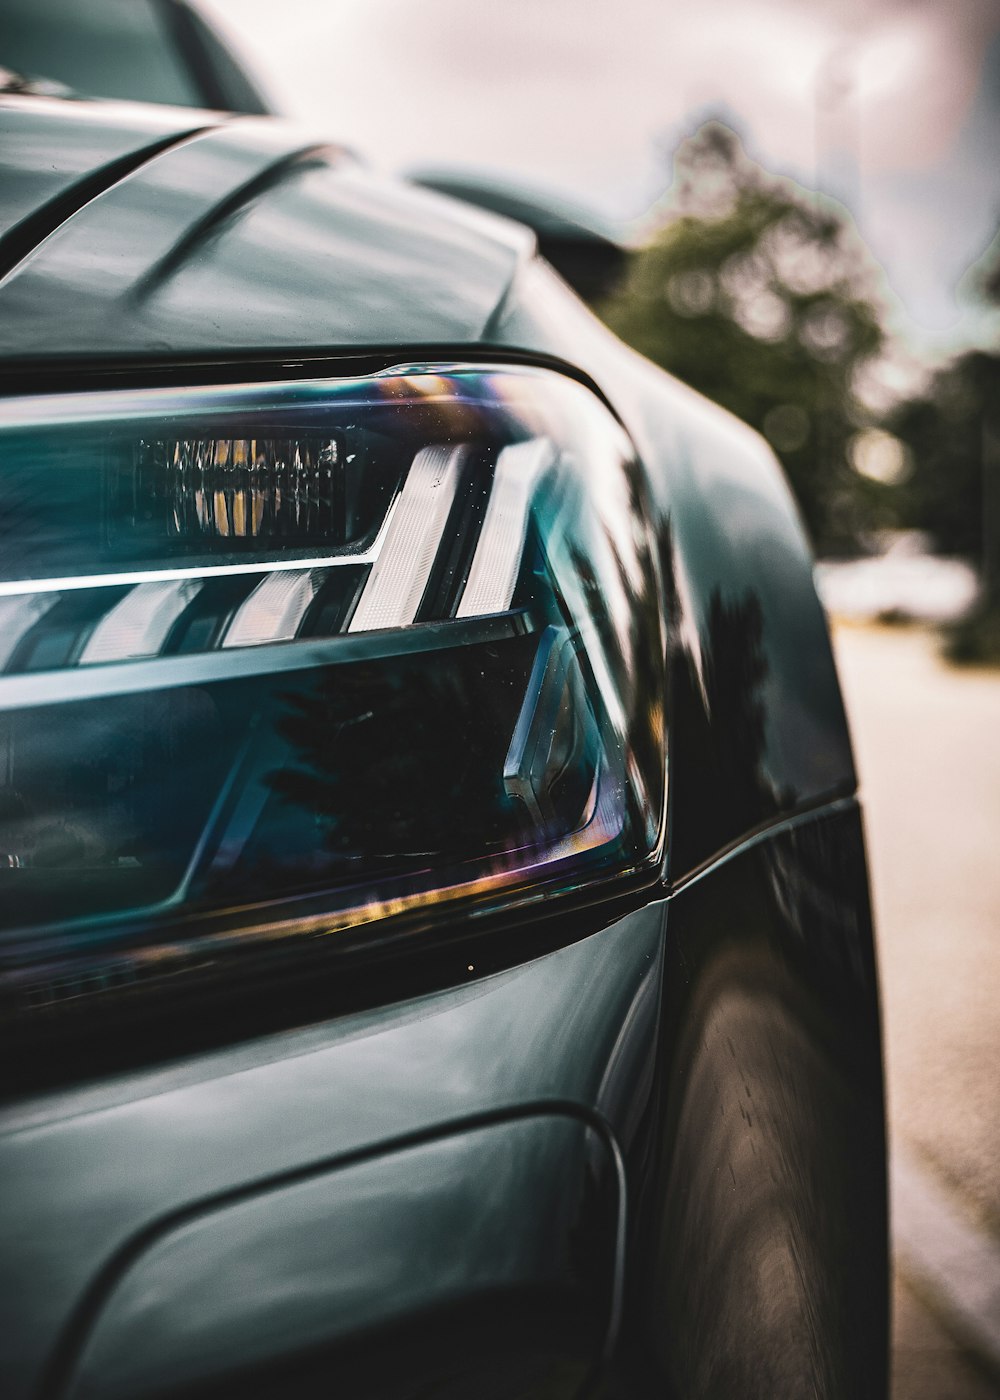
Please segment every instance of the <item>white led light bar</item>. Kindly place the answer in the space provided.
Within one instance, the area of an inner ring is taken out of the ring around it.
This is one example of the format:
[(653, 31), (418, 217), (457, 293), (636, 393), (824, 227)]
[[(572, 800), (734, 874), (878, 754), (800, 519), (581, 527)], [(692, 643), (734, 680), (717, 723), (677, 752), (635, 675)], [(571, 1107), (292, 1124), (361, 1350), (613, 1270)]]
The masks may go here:
[(135, 587), (101, 619), (80, 655), (80, 664), (84, 665), (158, 655), (172, 627), (203, 586), (201, 580), (187, 579), (144, 583)]
[(59, 599), (59, 594), (54, 592), (44, 595), (30, 594), (7, 598), (0, 596), (0, 671), (4, 668), (23, 637), (29, 630)]
[(403, 626), (413, 623), (430, 576), (459, 481), (461, 467), (468, 450), (465, 446), (447, 447), (440, 445), (422, 449), (414, 458), (395, 509), (379, 558), (373, 567), (348, 628), (352, 632)]
[(492, 489), (470, 572), (457, 612), (459, 618), (480, 616), (509, 609), (517, 581), (527, 532), (533, 490), (539, 474), (555, 460), (555, 451), (549, 439), (539, 437), (504, 448), (498, 456)]
[(270, 574), (246, 599), (233, 617), (222, 642), (224, 648), (260, 645), (294, 638), (309, 607), (326, 578), (325, 569)]

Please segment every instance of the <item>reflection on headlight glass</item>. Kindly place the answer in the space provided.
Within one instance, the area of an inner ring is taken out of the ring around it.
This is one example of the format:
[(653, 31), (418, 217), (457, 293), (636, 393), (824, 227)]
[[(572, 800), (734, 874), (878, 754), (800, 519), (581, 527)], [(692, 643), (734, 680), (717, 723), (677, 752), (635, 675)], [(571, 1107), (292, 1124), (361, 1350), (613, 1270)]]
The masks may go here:
[(8, 983), (31, 985), (38, 958), (165, 957), (170, 949), (355, 927), (420, 908), (467, 900), (470, 908), (573, 890), (646, 868), (657, 852), (663, 813), (662, 633), (656, 571), (643, 509), (641, 476), (625, 434), (587, 390), (548, 371), (450, 369), (311, 383), (9, 402), (0, 415), (0, 519), (6, 522), (0, 597), (0, 924)]

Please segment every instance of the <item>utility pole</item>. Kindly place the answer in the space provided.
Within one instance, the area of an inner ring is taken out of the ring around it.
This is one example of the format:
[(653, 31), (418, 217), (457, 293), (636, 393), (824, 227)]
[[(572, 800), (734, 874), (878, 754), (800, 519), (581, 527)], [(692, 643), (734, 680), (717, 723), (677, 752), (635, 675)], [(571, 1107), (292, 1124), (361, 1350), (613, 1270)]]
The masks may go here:
[(844, 38), (828, 51), (817, 67), (814, 82), (815, 122), (815, 180), (818, 193), (836, 198), (847, 208), (857, 223), (860, 211), (860, 120), (856, 74), (858, 53), (856, 42), (850, 38)]
[[(857, 223), (860, 199), (860, 127), (856, 79), (858, 44), (853, 36), (843, 32), (818, 63), (814, 78), (815, 202), (817, 221), (823, 221), (824, 199), (835, 198)], [(845, 470), (844, 458), (835, 451), (833, 424), (836, 416), (843, 406), (827, 400), (819, 408), (816, 425), (816, 468), (825, 493), (832, 493)]]

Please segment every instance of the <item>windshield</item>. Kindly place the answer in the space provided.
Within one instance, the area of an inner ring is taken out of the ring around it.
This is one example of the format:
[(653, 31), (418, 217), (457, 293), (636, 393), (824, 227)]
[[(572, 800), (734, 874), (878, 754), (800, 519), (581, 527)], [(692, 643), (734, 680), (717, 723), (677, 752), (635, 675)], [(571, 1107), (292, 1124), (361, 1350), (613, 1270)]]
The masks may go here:
[(178, 49), (162, 6), (155, 0), (0, 0), (0, 65), (26, 77), (56, 79), (80, 95), (146, 101), (186, 106), (204, 106), (204, 97)]

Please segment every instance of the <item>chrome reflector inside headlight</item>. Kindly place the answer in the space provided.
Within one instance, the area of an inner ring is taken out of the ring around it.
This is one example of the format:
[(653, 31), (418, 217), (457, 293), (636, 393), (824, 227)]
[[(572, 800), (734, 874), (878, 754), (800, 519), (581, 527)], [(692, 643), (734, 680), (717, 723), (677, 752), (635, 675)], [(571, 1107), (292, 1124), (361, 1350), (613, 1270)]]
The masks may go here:
[(219, 952), (253, 940), (363, 928), (373, 939), (393, 916), (454, 906), (476, 913), (505, 903), (595, 888), (655, 867), (662, 835), (664, 803), (663, 644), (659, 591), (638, 466), (624, 431), (587, 388), (547, 369), (445, 366), (350, 379), (7, 400), (0, 408), (0, 920), (6, 985), (49, 995), (67, 963), (132, 965), (206, 947)]

